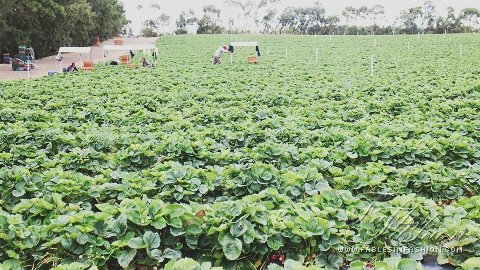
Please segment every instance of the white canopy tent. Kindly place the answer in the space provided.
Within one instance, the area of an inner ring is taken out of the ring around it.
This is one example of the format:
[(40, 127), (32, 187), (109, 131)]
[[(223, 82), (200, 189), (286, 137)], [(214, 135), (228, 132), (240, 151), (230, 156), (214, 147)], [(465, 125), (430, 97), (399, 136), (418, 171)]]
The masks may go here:
[[(103, 50), (104, 62), (106, 56), (107, 58), (108, 51), (127, 51), (127, 55), (130, 51), (136, 51), (143, 50), (144, 54), (146, 54), (146, 50), (154, 50), (155, 53), (158, 54), (158, 48), (153, 44), (144, 44), (140, 45), (105, 45), (103, 46)], [(154, 57), (154, 62), (156, 66), (156, 57)]]
[[(82, 54), (82, 53), (84, 54), (89, 53), (90, 57), (90, 61), (93, 62), (92, 59), (91, 48), (89, 47), (60, 47), (59, 49), (59, 53), (80, 53), (80, 59), (81, 67), (83, 67)], [(62, 61), (60, 61), (60, 70), (62, 70)]]
[[(258, 42), (256, 41), (253, 41), (249, 42), (231, 42), (230, 45), (231, 46), (234, 48), (237, 47), (254, 47), (258, 46)], [(233, 54), (229, 55), (231, 56), (231, 63), (233, 63)]]

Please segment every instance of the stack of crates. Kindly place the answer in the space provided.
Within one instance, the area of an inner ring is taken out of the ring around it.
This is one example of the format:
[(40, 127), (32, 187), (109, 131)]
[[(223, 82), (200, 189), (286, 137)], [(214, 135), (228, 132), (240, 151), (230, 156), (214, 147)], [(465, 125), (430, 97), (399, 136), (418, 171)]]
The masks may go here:
[(25, 61), (26, 60), (25, 56), (26, 58), (26, 46), (24, 45), (20, 45), (19, 47), (19, 51), (18, 55), (21, 56), (18, 58)]
[(10, 54), (8, 53), (4, 53), (3, 56), (4, 64), (10, 64)]
[(25, 56), (25, 52), (26, 46), (22, 45), (20, 45), (19, 48), (19, 53), (14, 55), (13, 59), (12, 60), (12, 69), (16, 71), (20, 71), (23, 70), (24, 66)]
[(24, 65), (24, 61), (20, 59), (21, 55), (16, 53), (12, 59), (11, 64), (12, 62), (12, 68), (14, 71), (18, 71), (23, 70)]
[(34, 68), (33, 65), (35, 59), (34, 50), (32, 47), (29, 47), (25, 49), (25, 59), (28, 64), (27, 68), (32, 69)]
[(34, 49), (31, 47), (28, 48), (27, 47), (25, 51), (26, 55), (26, 60), (30, 60), (31, 61), (35, 60), (35, 58)]
[(34, 53), (34, 49), (30, 47), (28, 48), (24, 45), (20, 45), (19, 48), (19, 53), (14, 55), (14, 56), (11, 62), (12, 64), (12, 69), (16, 71), (21, 70), (29, 70), (33, 69), (33, 65), (32, 64), (35, 57)]
[(127, 65), (131, 62), (129, 62), (130, 55), (122, 55), (118, 58), (120, 58), (120, 63), (123, 65)]

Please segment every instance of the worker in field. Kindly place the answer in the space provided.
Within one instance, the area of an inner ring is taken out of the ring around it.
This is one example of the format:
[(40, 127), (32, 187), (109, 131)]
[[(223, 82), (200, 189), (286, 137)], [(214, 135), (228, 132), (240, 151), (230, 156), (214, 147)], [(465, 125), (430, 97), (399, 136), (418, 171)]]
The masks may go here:
[(224, 46), (219, 47), (216, 51), (214, 55), (213, 65), (214, 64), (221, 64), (221, 63), (220, 59), (224, 51), (225, 52), (229, 52), (226, 45), (222, 45)]
[(141, 60), (143, 68), (144, 67), (150, 68), (149, 67), (151, 66), (149, 61), (147, 59), (143, 58)]
[(77, 64), (74, 62), (73, 61), (71, 65), (69, 65), (65, 70), (64, 68), (64, 72), (67, 72), (78, 71)]

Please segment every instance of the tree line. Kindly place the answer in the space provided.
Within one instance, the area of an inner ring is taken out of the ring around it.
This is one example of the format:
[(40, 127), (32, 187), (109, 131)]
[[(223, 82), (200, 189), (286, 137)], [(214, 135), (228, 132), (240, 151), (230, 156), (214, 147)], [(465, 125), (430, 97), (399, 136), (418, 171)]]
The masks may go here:
[(61, 46), (90, 46), (98, 36), (101, 41), (121, 32), (124, 26), (128, 24), (122, 4), (117, 0), (0, 0), (0, 50), (4, 53), (8, 53), (12, 56), (17, 53), (19, 44), (33, 47), (37, 58), (55, 54)]
[[(183, 9), (175, 23), (175, 34), (184, 34), (192, 31), (199, 34), (236, 33), (250, 33), (255, 29), (260, 29), (258, 32), (276, 34), (286, 33), (293, 34), (345, 34), (440, 33), (452, 33), (471, 32), (475, 30), (480, 18), (480, 12), (475, 8), (466, 8), (457, 13), (452, 7), (447, 7), (447, 16), (439, 16), (435, 7), (431, 1), (427, 1), (422, 5), (402, 10), (394, 23), (386, 26), (380, 24), (385, 17), (384, 7), (380, 5), (355, 7), (347, 6), (340, 15), (327, 15), (326, 10), (320, 2), (316, 2), (310, 7), (288, 7), (280, 12), (278, 6), (280, 0), (225, 0), (226, 11), (209, 4), (203, 7), (203, 14), (198, 18), (191, 9)], [(126, 19), (123, 4), (117, 0), (0, 0), (0, 51), (12, 56), (18, 52), (18, 45), (24, 45), (34, 47), (37, 58), (55, 54), (60, 46), (91, 46), (97, 37), (102, 41), (119, 33), (128, 34), (130, 22)], [(173, 18), (169, 15), (161, 12), (161, 7), (157, 4), (152, 4), (148, 7), (153, 9), (155, 14), (161, 14), (155, 19), (143, 20), (142, 36), (155, 36), (166, 33), (165, 29)], [(139, 4), (139, 10), (144, 8)]]
[[(256, 28), (260, 33), (279, 34), (285, 33), (294, 34), (389, 34), (444, 33), (453, 33), (472, 32), (479, 23), (480, 13), (477, 8), (466, 8), (457, 13), (452, 6), (447, 8), (447, 16), (440, 16), (437, 9), (431, 1), (425, 1), (422, 6), (417, 6), (401, 11), (393, 23), (386, 25), (381, 23), (385, 18), (385, 7), (381, 5), (355, 7), (347, 5), (340, 15), (327, 15), (325, 7), (319, 2), (315, 2), (311, 7), (288, 7), (280, 12), (278, 8), (279, 0), (225, 0), (224, 5), (227, 9), (224, 11), (212, 5), (203, 6), (203, 14), (198, 18), (192, 9), (184, 9), (176, 20), (176, 34), (185, 34), (194, 30), (197, 34), (220, 33), (224, 32), (235, 33), (249, 33)], [(162, 30), (169, 24), (171, 17), (163, 13), (157, 20), (148, 20), (144, 22), (144, 27), (142, 34), (147, 36), (162, 34)], [(228, 18), (227, 20), (222, 22), (222, 18)]]

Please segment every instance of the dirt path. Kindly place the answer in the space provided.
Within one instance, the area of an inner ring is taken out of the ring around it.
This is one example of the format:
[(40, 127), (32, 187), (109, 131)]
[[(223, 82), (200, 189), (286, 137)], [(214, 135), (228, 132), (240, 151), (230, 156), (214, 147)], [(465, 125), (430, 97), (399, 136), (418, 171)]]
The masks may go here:
[[(48, 75), (48, 71), (60, 72), (60, 64), (55, 58), (56, 54), (51, 56), (35, 60), (35, 65), (34, 69), (30, 71), (30, 78), (33, 79)], [(24, 79), (28, 78), (28, 71), (12, 71), (12, 64), (0, 64), (0, 81), (6, 81)], [(92, 60), (96, 63), (104, 61), (103, 52), (103, 45), (114, 45), (113, 38), (103, 42), (98, 46), (91, 46)], [(154, 44), (158, 38), (123, 38), (124, 45)], [(63, 53), (62, 67), (66, 67), (73, 62), (80, 64), (80, 54), (76, 53)], [(117, 58), (121, 55), (124, 55), (128, 52), (122, 51), (109, 51), (105, 61)], [(82, 55), (82, 61), (89, 60), (89, 55)]]

